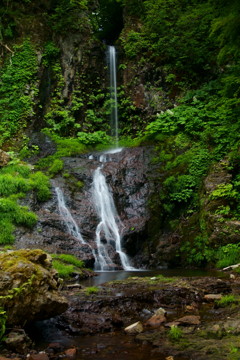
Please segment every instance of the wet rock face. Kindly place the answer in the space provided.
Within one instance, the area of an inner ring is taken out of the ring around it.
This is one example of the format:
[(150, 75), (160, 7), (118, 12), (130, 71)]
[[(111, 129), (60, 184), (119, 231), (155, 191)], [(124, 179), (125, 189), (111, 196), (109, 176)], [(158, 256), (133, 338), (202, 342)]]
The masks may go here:
[[(93, 266), (94, 258), (92, 249), (96, 248), (95, 239), (95, 232), (99, 222), (94, 203), (92, 185), (94, 171), (100, 166), (110, 190), (112, 193), (119, 217), (122, 223), (118, 223), (122, 238), (123, 246), (128, 254), (133, 257), (142, 249), (144, 241), (147, 240), (146, 233), (147, 225), (150, 215), (147, 205), (150, 194), (152, 190), (147, 179), (150, 168), (151, 148), (133, 148), (131, 149), (124, 149), (120, 152), (106, 155), (106, 162), (100, 163), (100, 154), (95, 153), (76, 157), (64, 158), (64, 172), (68, 176), (55, 178), (52, 183), (52, 199), (43, 205), (30, 204), (39, 217), (39, 223), (32, 233), (25, 229), (18, 230), (16, 244), (17, 248), (33, 248), (40, 247), (50, 252), (61, 252), (73, 254), (86, 261), (86, 266)], [(66, 205), (78, 227), (86, 244), (82, 244), (80, 240), (70, 233), (59, 212), (57, 195), (55, 190), (56, 186), (60, 188), (63, 192)], [(119, 260), (112, 248), (112, 256), (116, 258), (116, 263), (120, 265)]]
[(10, 251), (0, 254), (0, 291), (1, 295), (0, 302), (0, 307), (3, 307), (7, 314), (7, 326), (25, 325), (33, 321), (41, 319), (46, 319), (56, 315), (60, 314), (66, 310), (68, 306), (66, 299), (58, 293), (59, 281), (56, 271), (52, 267), (50, 257), (41, 250), (20, 250), (16, 251)]

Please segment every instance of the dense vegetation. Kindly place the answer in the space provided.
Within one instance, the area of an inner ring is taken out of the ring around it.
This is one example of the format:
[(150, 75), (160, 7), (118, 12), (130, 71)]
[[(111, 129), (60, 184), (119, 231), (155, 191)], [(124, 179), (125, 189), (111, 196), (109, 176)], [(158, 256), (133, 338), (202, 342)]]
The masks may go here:
[[(156, 144), (156, 156), (152, 161), (162, 164), (164, 175), (159, 178), (161, 189), (152, 201), (160, 225), (174, 231), (179, 228), (179, 218), (192, 219), (197, 213), (196, 231), (193, 237), (182, 243), (179, 255), (191, 264), (204, 264), (210, 261), (222, 261), (238, 243), (228, 244), (227, 238), (219, 243), (209, 241), (210, 234), (203, 204), (202, 181), (217, 162), (224, 161), (231, 179), (213, 191), (210, 200), (216, 203), (213, 212), (222, 225), (230, 221), (239, 221), (240, 209), (239, 135), (240, 131), (240, 59), (240, 5), (238, 0), (225, 1), (221, 0), (98, 0), (61, 0), (57, 2), (4, 0), (0, 6), (0, 43), (2, 54), (0, 73), (1, 82), (0, 91), (0, 144), (2, 148), (19, 152), (21, 159), (29, 156), (38, 149), (28, 148), (30, 130), (42, 129), (56, 141), (58, 149), (55, 154), (39, 161), (38, 166), (52, 176), (62, 170), (61, 156), (87, 151), (87, 147), (109, 144), (109, 104), (103, 40), (107, 43), (116, 42), (119, 50), (119, 84), (118, 93), (121, 137), (124, 143), (135, 137), (135, 143)], [(46, 200), (48, 191), (46, 182), (40, 173), (23, 175), (20, 170), (14, 179), (9, 168), (0, 170), (0, 187), (3, 212), (0, 226), (4, 227), (2, 243), (11, 242), (14, 225), (23, 224), (32, 226), (36, 220), (27, 210), (19, 205), (17, 201), (21, 194), (36, 189), (38, 200)], [(99, 65), (91, 56), (97, 49), (101, 60)], [(74, 40), (66, 51), (66, 43), (70, 42), (68, 34), (71, 33)], [(40, 183), (45, 184), (44, 190), (38, 189)], [(142, 89), (140, 100), (135, 94)], [(43, 25), (43, 30), (39, 30), (40, 21)], [(240, 253), (234, 261), (240, 261)]]

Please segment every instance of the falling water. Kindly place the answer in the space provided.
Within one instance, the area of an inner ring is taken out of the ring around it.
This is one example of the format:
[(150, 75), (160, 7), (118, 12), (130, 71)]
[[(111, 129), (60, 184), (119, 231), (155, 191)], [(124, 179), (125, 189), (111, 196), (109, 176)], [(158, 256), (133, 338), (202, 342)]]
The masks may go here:
[(110, 78), (110, 89), (111, 119), (111, 134), (113, 138), (115, 138), (116, 147), (118, 144), (118, 111), (117, 94), (117, 90), (116, 69), (116, 51), (114, 46), (109, 46), (108, 49), (109, 66)]
[[(95, 170), (93, 177), (93, 198), (98, 216), (100, 220), (96, 230), (96, 238), (97, 252), (95, 252), (95, 270), (114, 270), (114, 264), (108, 253), (108, 245), (112, 245), (117, 253), (118, 253), (124, 270), (136, 270), (130, 264), (127, 255), (122, 251), (121, 242), (121, 238), (119, 228), (123, 227), (117, 213), (112, 195), (109, 189), (104, 176), (101, 170), (102, 165)], [(100, 157), (100, 161), (105, 162), (106, 160), (106, 156), (105, 154)], [(115, 152), (122, 151), (116, 148)], [(119, 224), (118, 228), (117, 222)]]
[(67, 228), (69, 233), (70, 234), (79, 240), (82, 244), (86, 244), (86, 242), (84, 241), (79, 229), (70, 212), (66, 206), (63, 194), (60, 188), (56, 186), (55, 190), (57, 195), (58, 205), (59, 210), (61, 217), (62, 217)]

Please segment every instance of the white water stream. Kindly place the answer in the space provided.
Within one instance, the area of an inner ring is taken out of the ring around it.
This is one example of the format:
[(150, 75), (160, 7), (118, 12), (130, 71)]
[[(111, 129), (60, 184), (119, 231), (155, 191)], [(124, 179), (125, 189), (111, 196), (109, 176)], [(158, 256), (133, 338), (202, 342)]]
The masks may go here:
[(58, 187), (56, 187), (55, 190), (57, 195), (58, 205), (59, 210), (61, 217), (62, 217), (67, 228), (69, 233), (70, 234), (76, 238), (79, 239), (80, 243), (85, 244), (87, 243), (84, 241), (79, 229), (79, 228), (72, 216), (65, 203), (65, 202), (62, 190)]
[(117, 88), (116, 57), (116, 51), (114, 46), (109, 46), (108, 49), (109, 68), (110, 78), (110, 100), (111, 120), (111, 134), (115, 141), (116, 146), (118, 146), (118, 113), (117, 92)]
[[(123, 228), (123, 225), (117, 213), (112, 194), (106, 182), (106, 180), (101, 170), (102, 166), (99, 166), (94, 172), (92, 189), (94, 202), (99, 219), (100, 220), (96, 230), (96, 238), (97, 250), (95, 253), (96, 260), (95, 265), (95, 270), (103, 271), (106, 270), (114, 270), (114, 263), (108, 253), (108, 245), (111, 245), (119, 255), (122, 266), (124, 270), (137, 270), (131, 266), (127, 255), (123, 252), (121, 242), (121, 237), (119, 228)], [(114, 149), (114, 150), (107, 152), (100, 156), (100, 162), (107, 162), (107, 155), (119, 152), (123, 149)]]

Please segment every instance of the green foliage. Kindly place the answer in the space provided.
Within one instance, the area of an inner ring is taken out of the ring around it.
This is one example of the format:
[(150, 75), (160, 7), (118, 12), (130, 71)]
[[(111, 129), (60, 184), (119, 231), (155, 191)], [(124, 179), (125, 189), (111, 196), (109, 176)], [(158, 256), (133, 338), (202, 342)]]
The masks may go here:
[(223, 296), (220, 300), (216, 300), (215, 302), (218, 307), (226, 307), (230, 305), (235, 304), (239, 302), (239, 300), (235, 295), (231, 294)]
[(5, 167), (1, 168), (0, 173), (0, 175), (4, 175), (4, 174), (8, 175), (12, 175), (14, 177), (20, 176), (26, 179), (27, 178), (28, 178), (31, 172), (31, 168), (27, 165), (26, 165), (19, 163), (20, 164), (12, 165), (11, 164)]
[(33, 100), (37, 93), (34, 83), (35, 77), (37, 70), (37, 58), (35, 54), (33, 46), (29, 40), (24, 40), (23, 43), (14, 47), (14, 54), (6, 65), (1, 69), (0, 74), (1, 83), (0, 92), (0, 114), (1, 118), (0, 131), (1, 134), (0, 145), (5, 141), (16, 134), (18, 132), (26, 127), (27, 121), (33, 114)]
[(84, 289), (84, 290), (87, 295), (96, 294), (99, 292), (99, 288), (97, 287), (88, 287)]
[(240, 245), (239, 243), (235, 244), (232, 244), (230, 243), (226, 245), (219, 248), (217, 252), (217, 262), (216, 266), (219, 268), (223, 268), (229, 266), (240, 263)]
[(80, 31), (84, 29), (86, 23), (88, 23), (87, 19), (85, 15), (86, 11), (84, 13), (83, 10), (87, 10), (88, 0), (61, 0), (56, 3), (54, 8), (49, 17), (49, 21), (51, 26), (56, 32), (65, 33), (71, 31)]
[(60, 51), (60, 49), (52, 42), (50, 41), (45, 44), (43, 55), (42, 54), (43, 60), (43, 65), (48, 66), (52, 64), (58, 58)]
[[(37, 220), (37, 216), (33, 213), (29, 212), (27, 207), (18, 205), (14, 199), (8, 198), (0, 198), (0, 214), (1, 212), (0, 220), (4, 220), (8, 222), (12, 221), (17, 225), (24, 225), (31, 228), (35, 225)], [(4, 221), (3, 222), (4, 225)]]
[(58, 273), (61, 278), (69, 278), (74, 272), (74, 266), (72, 265), (67, 265), (62, 262), (58, 261), (59, 260), (53, 260), (52, 264), (55, 269)]
[(69, 278), (74, 273), (81, 273), (81, 269), (82, 269), (84, 265), (83, 261), (82, 261), (78, 259), (74, 256), (69, 254), (52, 254), (53, 262), (52, 261), (53, 266), (58, 272), (60, 277), (65, 278)]
[(182, 330), (177, 326), (173, 325), (172, 325), (168, 333), (168, 336), (171, 341), (176, 342), (177, 342), (182, 338), (183, 334)]
[[(192, 242), (188, 241), (183, 241), (183, 242), (180, 248), (180, 252), (186, 264), (196, 266), (202, 266), (206, 264), (207, 263), (211, 263), (215, 261), (216, 253), (215, 255), (215, 250), (210, 247), (209, 241), (207, 236), (203, 230), (202, 233), (201, 233), (194, 238)], [(202, 230), (197, 230), (200, 231)]]
[(6, 325), (7, 317), (6, 311), (1, 307), (0, 308), (0, 342), (2, 338), (5, 333), (6, 329)]
[(9, 290), (8, 291), (7, 295), (1, 295), (0, 298), (0, 304), (4, 306), (8, 300), (10, 300), (20, 296), (27, 292), (31, 291), (32, 287), (32, 285), (36, 277), (36, 276), (34, 273), (27, 281), (23, 283), (18, 287), (12, 288)]
[(111, 144), (112, 140), (112, 138), (102, 131), (97, 131), (93, 133), (90, 133), (78, 132), (77, 137), (78, 135), (78, 140), (85, 145), (92, 146), (94, 146), (98, 144), (105, 144), (103, 145)]
[[(44, 129), (44, 131), (47, 135), (51, 137), (57, 145), (57, 150), (55, 154), (42, 159), (38, 161), (37, 166), (37, 167), (42, 169), (46, 169), (52, 166), (55, 161), (62, 157), (69, 156), (73, 156), (79, 154), (85, 153), (87, 149), (85, 145), (75, 138), (64, 138), (57, 135), (49, 132), (49, 129)], [(57, 164), (60, 166), (60, 162), (58, 160)]]
[(55, 175), (61, 171), (63, 170), (63, 161), (59, 159), (55, 159), (50, 167), (48, 171), (51, 176)]
[(15, 226), (13, 225), (13, 221), (6, 216), (3, 216), (6, 214), (1, 214), (0, 225), (0, 244), (9, 244), (13, 243), (15, 238), (14, 239), (13, 231), (15, 230)]
[[(147, 0), (142, 4), (141, 16), (142, 26), (137, 29), (131, 30), (122, 34), (121, 39), (127, 56), (131, 58), (138, 56), (144, 59), (156, 61), (162, 65), (166, 65), (166, 67), (171, 74), (171, 81), (175, 78), (174, 86), (182, 87), (183, 80), (185, 84), (189, 81), (187, 76), (190, 76), (191, 81), (199, 81), (197, 77), (206, 75), (214, 60), (214, 52), (213, 50), (216, 46), (214, 39), (210, 39), (209, 35), (212, 21), (214, 14), (214, 6), (206, 0), (200, 3), (196, 0), (191, 2), (167, 0)], [(166, 80), (169, 81), (169, 74)]]
[(24, 178), (20, 177), (16, 177), (10, 174), (0, 174), (0, 196), (7, 196), (18, 193), (25, 193), (31, 189), (30, 184)]
[(73, 255), (67, 254), (52, 254), (52, 256), (54, 259), (58, 259), (68, 264), (74, 265), (75, 266), (79, 268), (82, 268), (84, 266), (84, 262), (81, 260), (80, 260)]
[(36, 191), (37, 200), (40, 202), (42, 202), (46, 201), (51, 197), (51, 193), (50, 188), (49, 178), (41, 172), (39, 171), (34, 173), (30, 176), (32, 188)]
[(34, 227), (37, 221), (37, 217), (34, 213), (29, 211), (28, 207), (22, 206), (18, 203), (18, 200), (26, 195), (26, 193), (32, 190), (36, 191), (36, 196), (38, 201), (46, 201), (51, 195), (49, 188), (49, 178), (40, 172), (32, 173), (30, 167), (19, 163), (16, 165), (10, 165), (3, 167), (0, 171), (0, 244), (8, 244), (14, 242), (14, 238), (13, 233), (15, 229), (15, 226), (22, 225), (30, 228)]
[(229, 183), (227, 184), (221, 184), (211, 193), (210, 197), (212, 200), (222, 198), (230, 200), (231, 199), (239, 198), (239, 192), (234, 189), (233, 184)]

